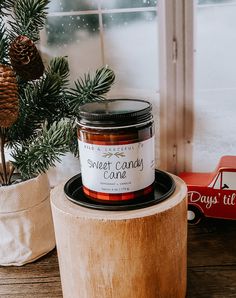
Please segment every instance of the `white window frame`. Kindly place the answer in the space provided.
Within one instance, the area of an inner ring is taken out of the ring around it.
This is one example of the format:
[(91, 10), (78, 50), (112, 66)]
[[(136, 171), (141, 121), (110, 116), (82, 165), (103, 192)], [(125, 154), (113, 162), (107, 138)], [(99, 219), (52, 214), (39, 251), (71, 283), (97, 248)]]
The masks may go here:
[(186, 170), (191, 170), (192, 143), (193, 125), (193, 100), (194, 88), (193, 84), (194, 80), (193, 74), (194, 64), (194, 0), (159, 0), (159, 12), (160, 60), (160, 119), (161, 126), (160, 137), (160, 157), (161, 163), (160, 167), (173, 173), (177, 173)]

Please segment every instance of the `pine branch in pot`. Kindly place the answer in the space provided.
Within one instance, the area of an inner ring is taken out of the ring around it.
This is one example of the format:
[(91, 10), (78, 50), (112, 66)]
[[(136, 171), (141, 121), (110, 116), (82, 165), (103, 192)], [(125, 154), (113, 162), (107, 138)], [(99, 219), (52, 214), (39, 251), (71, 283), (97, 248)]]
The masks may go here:
[[(67, 59), (63, 57), (57, 57), (51, 60), (49, 66), (45, 68), (35, 44), (39, 39), (39, 32), (43, 27), (46, 19), (48, 0), (10, 0), (1, 2), (0, 7), (0, 236), (0, 265), (6, 266), (11, 265), (19, 266), (35, 260), (55, 248), (54, 232), (49, 199), (50, 195), (50, 188), (46, 172), (57, 163), (66, 152), (72, 151), (75, 155), (78, 153), (75, 123), (78, 107), (82, 103), (96, 99), (104, 99), (103, 95), (108, 92), (114, 80), (114, 73), (106, 67), (97, 70), (94, 77), (87, 75), (75, 83), (75, 88), (69, 89), (69, 69)], [(9, 160), (5, 158), (6, 150), (10, 150), (10, 156)]]

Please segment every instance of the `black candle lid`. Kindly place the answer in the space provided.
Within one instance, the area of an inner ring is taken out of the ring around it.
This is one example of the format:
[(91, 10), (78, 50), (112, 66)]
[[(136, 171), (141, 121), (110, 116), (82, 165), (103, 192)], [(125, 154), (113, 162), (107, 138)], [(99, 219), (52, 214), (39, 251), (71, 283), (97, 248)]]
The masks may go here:
[(79, 109), (78, 124), (88, 126), (101, 127), (109, 127), (124, 126), (143, 123), (152, 120), (152, 106), (148, 101), (135, 99), (113, 99), (111, 100), (97, 101), (89, 103), (82, 105)]

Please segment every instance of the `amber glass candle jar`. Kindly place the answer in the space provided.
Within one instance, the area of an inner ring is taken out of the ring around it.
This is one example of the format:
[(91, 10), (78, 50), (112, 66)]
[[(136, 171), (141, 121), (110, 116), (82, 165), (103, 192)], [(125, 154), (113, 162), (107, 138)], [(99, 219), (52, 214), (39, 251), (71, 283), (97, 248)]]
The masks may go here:
[(83, 190), (86, 196), (94, 200), (109, 203), (132, 200), (149, 194), (153, 192), (155, 176), (154, 145), (154, 129), (151, 104), (145, 100), (122, 99), (114, 99), (84, 104), (80, 108), (78, 122), (78, 134)]

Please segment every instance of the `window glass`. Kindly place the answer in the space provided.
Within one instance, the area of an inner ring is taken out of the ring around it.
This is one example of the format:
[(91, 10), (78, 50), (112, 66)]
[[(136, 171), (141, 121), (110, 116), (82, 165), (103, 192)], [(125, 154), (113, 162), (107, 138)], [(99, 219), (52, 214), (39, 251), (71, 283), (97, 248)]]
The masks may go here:
[(216, 189), (220, 189), (221, 187), (221, 180), (222, 176), (221, 172), (220, 172), (215, 179), (215, 181), (211, 184), (213, 184), (213, 188)]
[(51, 0), (50, 4), (49, 5), (50, 12), (62, 12), (75, 11), (94, 10), (98, 8), (98, 1), (94, 0)]
[(236, 172), (229, 172), (225, 171), (224, 173), (223, 171), (222, 181), (222, 185), (224, 188), (225, 189), (232, 190), (236, 190)]
[(236, 2), (236, 0), (198, 0), (198, 2), (197, 0), (198, 4), (204, 4), (202, 5), (213, 4), (225, 4), (229, 3)]
[(155, 130), (156, 140), (156, 164), (159, 165), (159, 142), (160, 132), (159, 125), (160, 121), (159, 116), (159, 83), (158, 60), (158, 19), (156, 11), (146, 11), (144, 12), (107, 13), (102, 14), (103, 23), (104, 53), (106, 63), (115, 71), (116, 77), (116, 82), (111, 91), (110, 95), (114, 98), (118, 97), (137, 98), (149, 100), (153, 106), (153, 111), (156, 128)]
[(46, 29), (46, 44), (44, 49), (49, 57), (56, 56), (68, 56), (70, 66), (71, 80), (78, 78), (79, 74), (93, 70), (102, 65), (102, 58), (99, 31), (99, 24), (98, 15), (92, 15), (64, 16), (49, 16), (48, 19)]
[(193, 145), (193, 171), (210, 171), (214, 169), (222, 155), (234, 155), (236, 146), (236, 123), (235, 119), (236, 103), (236, 69), (235, 65), (236, 41), (236, 36), (235, 32), (236, 24), (236, 1), (221, 1), (198, 1), (196, 16), (196, 43), (195, 84), (196, 90), (194, 104), (194, 120)]
[(158, 51), (157, 46), (157, 19), (156, 12), (134, 12), (129, 13), (103, 14), (104, 30), (104, 49), (106, 62), (115, 70), (117, 77), (117, 88), (151, 89), (157, 91), (158, 89), (158, 66), (157, 55)]
[(146, 7), (155, 7), (157, 4), (157, 0), (101, 0), (102, 4), (102, 8), (106, 9), (123, 8), (129, 8)]
[[(132, 0), (122, 1), (105, 0), (101, 1), (69, 0), (57, 1), (53, 0), (50, 6), (46, 29), (41, 36), (41, 48), (45, 59), (60, 55), (64, 56), (68, 56), (72, 82), (89, 71), (93, 73), (97, 68), (103, 65), (107, 65), (114, 70), (116, 77), (115, 83), (109, 93), (109, 98), (136, 98), (149, 100), (153, 106), (153, 111), (156, 125), (159, 125), (159, 84), (158, 61), (158, 18), (156, 5), (158, 1), (148, 0), (136, 1)], [(159, 130), (156, 126), (156, 140), (157, 160), (159, 160)]]

